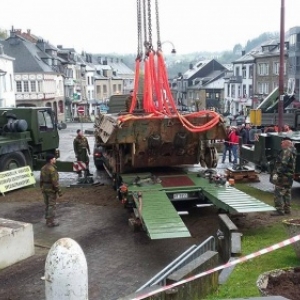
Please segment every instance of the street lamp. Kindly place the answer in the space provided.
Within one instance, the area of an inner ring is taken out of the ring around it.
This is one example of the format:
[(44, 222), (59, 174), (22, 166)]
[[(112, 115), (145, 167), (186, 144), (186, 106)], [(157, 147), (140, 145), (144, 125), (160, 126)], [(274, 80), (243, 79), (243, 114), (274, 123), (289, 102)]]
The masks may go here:
[(174, 44), (170, 41), (166, 40), (168, 41), (163, 41), (161, 44), (161, 46), (166, 43), (172, 44), (171, 45), (172, 47), (171, 54), (176, 54), (176, 50)]

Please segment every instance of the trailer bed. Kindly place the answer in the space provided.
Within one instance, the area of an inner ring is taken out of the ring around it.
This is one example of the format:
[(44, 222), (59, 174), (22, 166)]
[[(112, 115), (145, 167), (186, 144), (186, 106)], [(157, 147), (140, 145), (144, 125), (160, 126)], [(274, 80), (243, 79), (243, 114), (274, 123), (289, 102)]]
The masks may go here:
[[(209, 183), (208, 178), (198, 177), (197, 173), (182, 172), (178, 173), (170, 173), (166, 175), (156, 175), (160, 182), (149, 183), (146, 179), (152, 177), (153, 173), (142, 173), (122, 175), (123, 182), (128, 185), (129, 193), (132, 196), (136, 206), (136, 212), (149, 236), (152, 239), (178, 238), (183, 237), (191, 237), (190, 233), (175, 208), (172, 202), (179, 201), (199, 200), (199, 203), (205, 199), (205, 203), (209, 203), (231, 214), (240, 214), (275, 211), (275, 208), (233, 187), (217, 186), (213, 183)], [(143, 180), (144, 184), (138, 185), (133, 183), (137, 176)], [(142, 192), (142, 200), (140, 203), (137, 196), (137, 192)], [(177, 197), (185, 194), (186, 197)]]

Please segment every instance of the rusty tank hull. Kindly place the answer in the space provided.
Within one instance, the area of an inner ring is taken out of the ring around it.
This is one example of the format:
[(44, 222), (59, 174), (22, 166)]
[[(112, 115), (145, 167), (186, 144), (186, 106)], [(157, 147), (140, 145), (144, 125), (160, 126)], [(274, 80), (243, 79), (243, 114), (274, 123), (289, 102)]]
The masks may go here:
[[(130, 172), (137, 169), (152, 167), (160, 167), (201, 163), (202, 166), (212, 167), (216, 167), (217, 159), (217, 152), (210, 141), (224, 139), (226, 135), (224, 121), (220, 118), (218, 123), (208, 130), (200, 132), (192, 132), (182, 123), (180, 115), (157, 117), (143, 113), (143, 114), (126, 115), (114, 114), (99, 114), (95, 122), (95, 145), (102, 147), (103, 162), (105, 167), (112, 173), (121, 173)], [(183, 115), (193, 126), (197, 127), (202, 126), (210, 122), (213, 117), (208, 113), (199, 117), (194, 113)]]

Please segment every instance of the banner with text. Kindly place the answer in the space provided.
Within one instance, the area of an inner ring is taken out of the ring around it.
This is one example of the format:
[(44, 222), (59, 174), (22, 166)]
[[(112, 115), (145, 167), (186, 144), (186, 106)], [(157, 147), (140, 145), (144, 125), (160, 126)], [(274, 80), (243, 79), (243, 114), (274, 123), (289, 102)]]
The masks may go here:
[(7, 171), (1, 172), (0, 173), (0, 192), (3, 194), (9, 191), (31, 185), (34, 185), (36, 182), (34, 175), (29, 166), (24, 166), (26, 167), (23, 167)]

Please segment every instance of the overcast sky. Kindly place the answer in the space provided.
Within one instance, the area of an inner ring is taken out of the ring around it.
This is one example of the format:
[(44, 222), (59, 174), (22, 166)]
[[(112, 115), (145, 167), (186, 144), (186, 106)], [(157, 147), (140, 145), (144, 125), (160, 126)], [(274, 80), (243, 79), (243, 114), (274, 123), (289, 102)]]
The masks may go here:
[[(24, 31), (31, 29), (32, 33), (42, 37), (54, 45), (62, 45), (66, 47), (74, 47), (78, 52), (85, 51), (95, 53), (103, 53), (114, 52), (122, 54), (137, 52), (137, 33), (136, 0), (53, 0), (49, 1), (35, 0), (1, 0), (0, 7), (0, 29), (9, 29), (13, 26)], [(281, 0), (159, 0), (159, 6), (161, 41), (171, 41), (176, 49), (178, 54), (182, 54), (197, 51), (215, 51), (232, 50), (235, 44), (240, 43), (243, 47), (248, 40), (257, 37), (262, 33), (280, 31), (280, 20)], [(295, 26), (300, 26), (300, 0), (285, 0), (285, 30)], [(171, 43), (165, 42), (162, 47), (165, 53), (171, 51)], [(155, 9), (154, 0), (152, 1), (153, 18), (155, 15)], [(153, 31), (156, 32), (155, 23), (153, 19)], [(153, 42), (156, 46), (156, 38), (154, 37)]]

